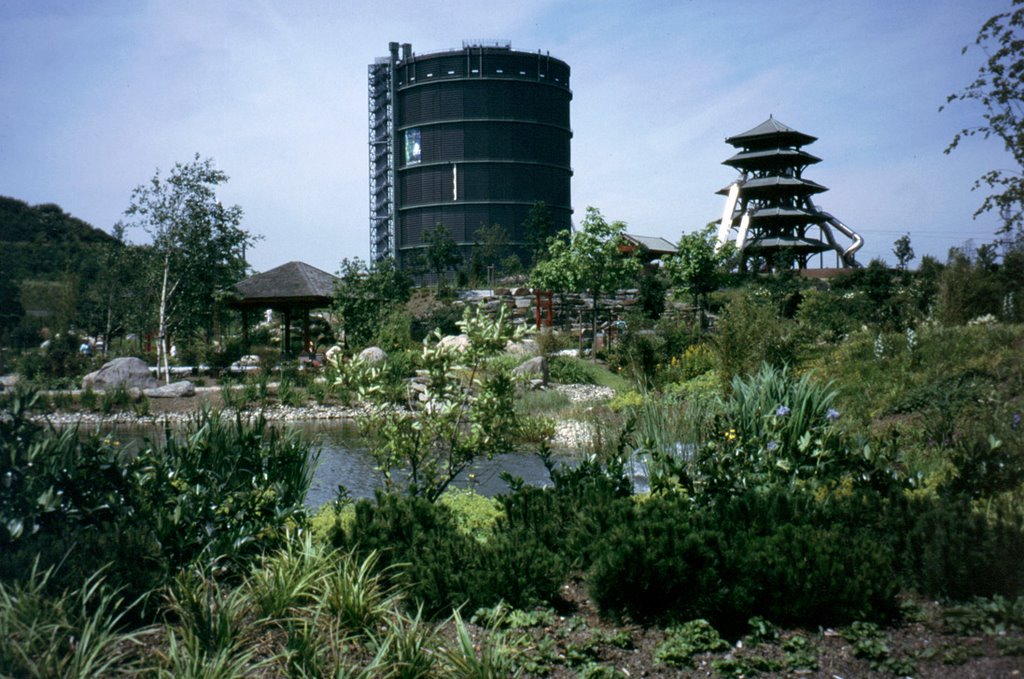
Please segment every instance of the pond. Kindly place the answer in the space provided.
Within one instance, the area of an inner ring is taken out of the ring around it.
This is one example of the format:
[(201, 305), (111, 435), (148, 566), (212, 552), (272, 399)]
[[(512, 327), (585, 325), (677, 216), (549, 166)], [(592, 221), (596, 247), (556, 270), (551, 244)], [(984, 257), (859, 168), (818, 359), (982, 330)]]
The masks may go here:
[[(316, 508), (336, 498), (339, 484), (344, 486), (353, 499), (372, 497), (375, 489), (382, 486), (382, 475), (376, 470), (374, 461), (367, 449), (357, 446), (358, 434), (353, 422), (305, 423), (296, 425), (313, 444), (320, 449), (320, 457), (306, 501), (306, 507)], [(550, 475), (538, 456), (531, 453), (510, 453), (476, 461), (455, 479), (452, 485), (461, 488), (470, 488), (486, 496), (491, 497), (507, 492), (510, 488), (500, 477), (503, 471), (522, 479), (529, 485), (544, 487), (552, 484)], [(569, 463), (571, 458), (567, 455), (556, 458), (559, 464)]]
[[(325, 421), (291, 422), (287, 426), (299, 430), (312, 445), (311, 451), (320, 450), (319, 459), (305, 503), (308, 508), (314, 510), (336, 498), (339, 486), (345, 487), (352, 499), (372, 498), (375, 490), (382, 486), (382, 476), (368, 450), (359, 445), (358, 431), (353, 421), (345, 420)], [(525, 452), (498, 455), (491, 459), (480, 458), (455, 478), (452, 485), (461, 488), (470, 488), (486, 496), (491, 497), (507, 492), (510, 488), (501, 478), (503, 471), (523, 479), (526, 484), (541, 487), (552, 485), (551, 477), (541, 459), (533, 453)], [(146, 439), (158, 440), (163, 436), (159, 427), (125, 426), (113, 426), (113, 434), (128, 450), (137, 449)], [(644, 464), (638, 462), (633, 465), (633, 478), (635, 490), (642, 491), (648, 488)], [(574, 464), (575, 455), (568, 451), (554, 457), (556, 464)], [(108, 424), (100, 430), (107, 431), (112, 428)]]

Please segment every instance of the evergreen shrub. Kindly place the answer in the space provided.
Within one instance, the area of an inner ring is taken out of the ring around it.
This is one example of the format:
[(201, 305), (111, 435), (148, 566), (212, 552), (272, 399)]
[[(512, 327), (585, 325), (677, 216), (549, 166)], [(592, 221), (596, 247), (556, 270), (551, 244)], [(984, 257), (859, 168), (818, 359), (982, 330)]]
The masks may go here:
[(551, 601), (557, 594), (567, 571), (554, 550), (522, 525), (511, 525), (501, 518), (483, 543), (461, 528), (452, 510), (443, 503), (433, 503), (421, 497), (392, 493), (378, 493), (374, 502), (362, 501), (356, 504), (354, 521), (349, 531), (336, 531), (334, 541), (337, 546), (354, 547), (361, 555), (379, 551), (381, 567), (395, 566), (396, 584), (429, 614), (437, 616), (449, 613), (452, 608), (467, 605), (472, 609), (505, 601), (518, 608)]
[(603, 613), (618, 617), (660, 621), (705, 618), (722, 629), (740, 631), (753, 614), (781, 623), (815, 625), (884, 617), (892, 613), (896, 591), (895, 564), (890, 546), (870, 529), (860, 529), (844, 513), (855, 514), (790, 490), (780, 489), (768, 492), (752, 492), (698, 508), (680, 495), (656, 496), (620, 515), (621, 523), (597, 538), (596, 558), (587, 578), (589, 591)]

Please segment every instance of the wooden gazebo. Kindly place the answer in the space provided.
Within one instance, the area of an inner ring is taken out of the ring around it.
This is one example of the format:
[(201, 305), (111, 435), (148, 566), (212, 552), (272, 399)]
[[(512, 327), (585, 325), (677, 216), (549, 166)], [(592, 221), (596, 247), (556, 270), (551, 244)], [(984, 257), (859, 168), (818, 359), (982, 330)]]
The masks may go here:
[(247, 344), (249, 335), (249, 312), (255, 310), (273, 309), (282, 313), (284, 317), (284, 332), (282, 353), (288, 353), (291, 340), (291, 321), (296, 313), (302, 314), (303, 348), (309, 346), (309, 312), (314, 309), (328, 308), (332, 304), (337, 277), (303, 262), (293, 261), (265, 272), (254, 275), (235, 284), (233, 288), (238, 296), (228, 304), (242, 310), (244, 338)]

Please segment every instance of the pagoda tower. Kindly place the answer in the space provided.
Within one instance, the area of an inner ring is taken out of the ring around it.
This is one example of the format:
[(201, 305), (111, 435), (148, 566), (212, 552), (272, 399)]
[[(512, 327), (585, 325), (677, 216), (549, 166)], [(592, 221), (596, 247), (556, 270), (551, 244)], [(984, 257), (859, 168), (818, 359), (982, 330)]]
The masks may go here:
[(727, 197), (718, 232), (717, 247), (722, 247), (733, 238), (744, 268), (754, 260), (759, 268), (808, 268), (813, 255), (835, 251), (838, 267), (858, 267), (854, 255), (863, 245), (863, 238), (832, 215), (815, 206), (811, 197), (829, 189), (802, 176), (806, 168), (822, 160), (801, 148), (816, 141), (816, 137), (795, 130), (771, 118), (747, 132), (727, 138), (725, 142), (739, 149), (737, 153), (722, 163), (740, 171), (739, 179), (717, 193)]

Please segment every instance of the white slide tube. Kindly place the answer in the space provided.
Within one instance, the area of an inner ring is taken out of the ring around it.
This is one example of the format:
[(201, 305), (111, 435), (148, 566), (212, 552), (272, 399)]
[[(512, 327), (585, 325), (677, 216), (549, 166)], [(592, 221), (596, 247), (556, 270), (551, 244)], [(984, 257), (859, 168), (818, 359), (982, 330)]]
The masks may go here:
[(853, 241), (851, 245), (842, 252), (842, 256), (849, 264), (856, 252), (862, 248), (864, 244), (864, 239), (859, 234), (829, 213), (823, 211), (822, 215), (826, 217), (828, 223)]
[(750, 212), (746, 212), (742, 216), (736, 240), (736, 247), (737, 251), (742, 251), (744, 248), (750, 221)]
[(717, 234), (716, 251), (721, 249), (728, 241), (729, 234), (731, 230), (734, 210), (739, 196), (739, 182), (733, 182), (730, 186), (722, 216)]

